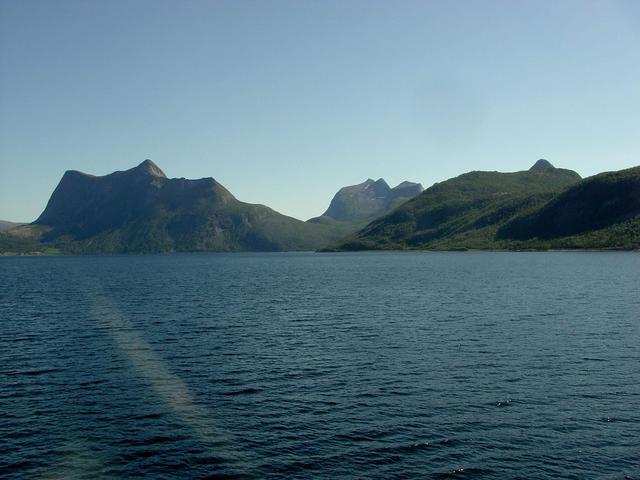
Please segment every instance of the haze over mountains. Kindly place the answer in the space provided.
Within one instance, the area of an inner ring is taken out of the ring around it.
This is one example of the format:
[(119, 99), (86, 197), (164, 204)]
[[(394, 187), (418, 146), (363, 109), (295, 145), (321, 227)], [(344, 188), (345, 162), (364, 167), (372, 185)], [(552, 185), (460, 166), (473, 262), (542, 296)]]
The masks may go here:
[(94, 176), (76, 171), (67, 171), (54, 191), (44, 211), (33, 224), (12, 226), (0, 234), (0, 252), (91, 253), (144, 253), (186, 251), (276, 251), (299, 250), (452, 249), (640, 248), (640, 167), (602, 174), (583, 180), (573, 171), (556, 168), (547, 160), (539, 160), (529, 170), (510, 173), (475, 171), (436, 184), (424, 191), (419, 183), (403, 182), (392, 189), (383, 179), (372, 180), (340, 189), (323, 215), (304, 222), (281, 214), (266, 206), (240, 201), (212, 177), (192, 180), (181, 178), (170, 179), (149, 159), (136, 167), (103, 176)]

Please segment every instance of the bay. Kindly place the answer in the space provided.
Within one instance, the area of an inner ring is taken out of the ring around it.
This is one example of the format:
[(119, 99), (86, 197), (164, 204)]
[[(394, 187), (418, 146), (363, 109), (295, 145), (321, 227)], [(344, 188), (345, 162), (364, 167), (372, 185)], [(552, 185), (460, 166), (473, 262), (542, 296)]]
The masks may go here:
[(640, 477), (640, 255), (636, 253), (568, 252), (528, 253), (415, 253), (339, 254), (292, 253), (0, 258), (0, 477), (5, 478), (347, 478), (623, 479)]

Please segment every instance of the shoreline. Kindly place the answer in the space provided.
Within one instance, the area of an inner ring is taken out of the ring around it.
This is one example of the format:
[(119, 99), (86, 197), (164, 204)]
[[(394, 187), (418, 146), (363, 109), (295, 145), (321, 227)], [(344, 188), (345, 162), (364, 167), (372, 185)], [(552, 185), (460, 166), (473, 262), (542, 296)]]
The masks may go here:
[(6, 252), (0, 252), (0, 258), (31, 257), (72, 257), (139, 256), (197, 254), (274, 254), (297, 253), (344, 254), (402, 253), (634, 253), (640, 253), (640, 248), (629, 249), (621, 248), (579, 248), (573, 249), (569, 248), (547, 249), (470, 249), (391, 249), (369, 250), (299, 250), (277, 251), (183, 251), (161, 252), (130, 252), (108, 253), (50, 253), (32, 252), (28, 253)]

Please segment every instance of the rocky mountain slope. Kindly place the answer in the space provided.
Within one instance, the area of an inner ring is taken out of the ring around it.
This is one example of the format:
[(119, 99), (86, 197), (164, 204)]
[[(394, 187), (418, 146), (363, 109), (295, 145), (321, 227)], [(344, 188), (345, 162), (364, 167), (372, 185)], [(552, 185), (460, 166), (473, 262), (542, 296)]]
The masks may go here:
[(21, 237), (31, 239), (37, 235), (39, 242), (68, 253), (170, 252), (175, 251), (258, 251), (313, 250), (339, 238), (341, 234), (327, 225), (311, 224), (283, 215), (265, 206), (245, 203), (238, 200), (225, 188), (212, 178), (189, 180), (182, 178), (169, 179), (153, 161), (147, 160), (136, 167), (104, 176), (94, 176), (75, 171), (67, 171), (52, 195), (44, 211), (32, 226), (22, 229)]
[(403, 203), (421, 193), (423, 189), (422, 184), (404, 181), (392, 189), (383, 178), (376, 180), (368, 179), (364, 183), (341, 188), (334, 196), (327, 210), (322, 216), (308, 220), (313, 223), (320, 223), (335, 220), (341, 222), (353, 222), (362, 225), (392, 210)]

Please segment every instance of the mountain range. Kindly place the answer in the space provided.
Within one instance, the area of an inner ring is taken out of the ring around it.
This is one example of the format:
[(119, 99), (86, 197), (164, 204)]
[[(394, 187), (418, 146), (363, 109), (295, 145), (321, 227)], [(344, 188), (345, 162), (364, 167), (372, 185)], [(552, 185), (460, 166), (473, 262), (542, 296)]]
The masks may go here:
[(169, 178), (149, 159), (136, 167), (102, 176), (95, 176), (76, 171), (66, 171), (41, 214), (33, 224), (12, 226), (0, 233), (0, 253), (150, 253), (184, 251), (274, 251), (307, 250), (342, 251), (392, 249), (462, 250), (469, 249), (538, 249), (563, 248), (640, 249), (640, 167), (605, 173), (584, 180), (575, 172), (555, 167), (546, 160), (538, 160), (529, 170), (509, 173), (481, 171), (470, 172), (423, 189), (419, 183), (403, 182), (392, 189), (382, 178), (344, 187), (337, 192), (324, 214), (304, 222), (281, 214), (263, 205), (245, 203), (237, 199), (222, 185), (212, 178), (193, 180)]
[(396, 250), (411, 249), (454, 250), (477, 249), (590, 249), (636, 249), (640, 247), (640, 167), (614, 172), (608, 172), (582, 180), (576, 172), (556, 168), (545, 160), (539, 160), (527, 171), (510, 173), (492, 172), (470, 172), (434, 185), (388, 214), (377, 219), (336, 245), (325, 249), (342, 251), (392, 249)]
[[(169, 179), (152, 160), (146, 160), (134, 168), (101, 176), (95, 176), (77, 171), (66, 171), (42, 213), (32, 224), (12, 229), (0, 238), (0, 250), (37, 250), (43, 246), (47, 249), (67, 253), (141, 253), (187, 251), (268, 251), (315, 250), (339, 239), (361, 227), (363, 216), (344, 217), (335, 222), (305, 222), (281, 214), (266, 206), (246, 203), (238, 200), (223, 186), (212, 178), (189, 180), (182, 178)], [(382, 188), (367, 207), (368, 216), (386, 212), (391, 204), (400, 202), (411, 189), (400, 186), (392, 190), (380, 179), (389, 192), (384, 193)], [(361, 197), (345, 198), (338, 202), (345, 211), (354, 212), (362, 210), (360, 203), (353, 207)]]
[(223, 186), (212, 178), (189, 180), (182, 178), (169, 179), (151, 160), (146, 160), (134, 168), (99, 177), (75, 171), (67, 171), (53, 193), (44, 211), (32, 226), (40, 227), (41, 241), (66, 252), (91, 253), (198, 251), (257, 251), (314, 250), (329, 241), (338, 239), (342, 232), (335, 233), (329, 228), (304, 222), (281, 214), (263, 205), (251, 204), (239, 201)]

